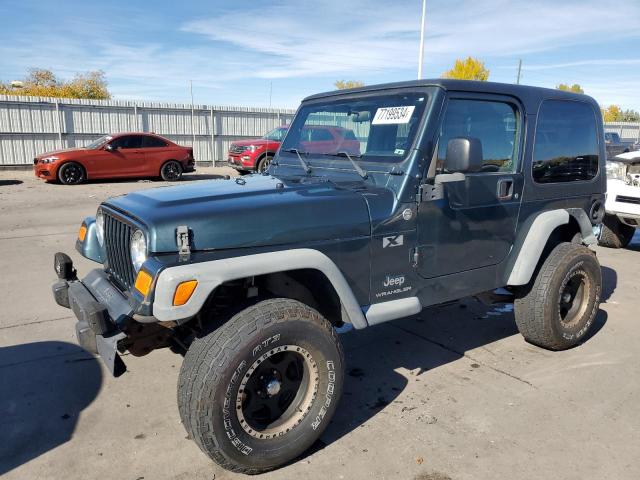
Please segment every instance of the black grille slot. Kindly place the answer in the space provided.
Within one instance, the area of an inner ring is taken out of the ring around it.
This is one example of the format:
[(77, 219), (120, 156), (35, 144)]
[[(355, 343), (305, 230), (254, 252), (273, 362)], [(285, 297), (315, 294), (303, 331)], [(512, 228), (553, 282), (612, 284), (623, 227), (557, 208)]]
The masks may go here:
[(632, 197), (620, 195), (616, 196), (616, 201), (619, 202), (635, 204), (640, 204), (640, 197)]
[(103, 210), (104, 217), (105, 243), (107, 258), (106, 264), (107, 270), (115, 281), (124, 289), (129, 289), (133, 286), (135, 279), (135, 274), (131, 259), (130, 250), (130, 240), (132, 229), (128, 224), (122, 222)]
[(247, 148), (246, 146), (242, 146), (232, 145), (230, 148), (230, 153), (237, 153), (235, 154), (241, 153), (247, 150)]

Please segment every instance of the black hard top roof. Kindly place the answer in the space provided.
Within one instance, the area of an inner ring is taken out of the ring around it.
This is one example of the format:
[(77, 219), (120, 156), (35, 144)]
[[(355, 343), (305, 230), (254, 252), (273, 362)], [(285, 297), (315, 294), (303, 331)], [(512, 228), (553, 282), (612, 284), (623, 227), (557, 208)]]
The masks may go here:
[(509, 95), (518, 98), (525, 103), (553, 98), (558, 99), (587, 101), (597, 106), (597, 101), (586, 95), (554, 89), (505, 83), (446, 79), (425, 79), (372, 85), (350, 89), (337, 90), (308, 96), (303, 101), (313, 100), (347, 94), (368, 93), (394, 89), (431, 86), (441, 88), (448, 91), (456, 91), (480, 93)]

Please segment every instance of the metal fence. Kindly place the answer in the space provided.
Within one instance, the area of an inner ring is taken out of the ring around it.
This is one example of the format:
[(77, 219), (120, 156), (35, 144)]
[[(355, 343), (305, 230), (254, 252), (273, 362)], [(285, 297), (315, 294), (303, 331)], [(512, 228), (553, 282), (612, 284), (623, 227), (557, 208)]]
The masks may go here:
[[(104, 101), (11, 96), (0, 95), (0, 166), (29, 165), (36, 154), (64, 148), (80, 147), (105, 134), (132, 131), (154, 132), (182, 145), (193, 147), (196, 160), (200, 163), (221, 162), (225, 160), (229, 145), (234, 140), (257, 137), (278, 126), (290, 122), (295, 110), (245, 107), (233, 107), (124, 101)], [(605, 131), (617, 132), (623, 140), (640, 140), (640, 123), (615, 122), (605, 124)]]
[(277, 126), (290, 122), (295, 110), (242, 107), (232, 107), (123, 101), (104, 101), (11, 96), (0, 95), (0, 166), (32, 164), (34, 156), (40, 153), (65, 148), (80, 147), (105, 134), (132, 131), (154, 132), (182, 145), (193, 147), (196, 161), (203, 162), (225, 161), (230, 141), (261, 136)]
[(640, 123), (620, 122), (613, 122), (609, 123), (605, 123), (605, 131), (609, 132), (618, 133), (621, 139), (627, 141), (640, 141)]

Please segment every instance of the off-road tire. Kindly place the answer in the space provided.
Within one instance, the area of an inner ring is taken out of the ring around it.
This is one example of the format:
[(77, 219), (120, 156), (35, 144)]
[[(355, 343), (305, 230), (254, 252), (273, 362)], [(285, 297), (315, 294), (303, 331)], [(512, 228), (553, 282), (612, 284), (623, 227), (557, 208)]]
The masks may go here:
[[(553, 350), (560, 350), (570, 348), (578, 344), (587, 334), (594, 321), (600, 302), (602, 278), (600, 265), (594, 253), (586, 247), (572, 243), (560, 243), (555, 247), (537, 270), (530, 284), (519, 293), (514, 304), (515, 318), (518, 329), (527, 341), (538, 346)], [(584, 278), (582, 293), (575, 295), (568, 313), (575, 312), (573, 316), (563, 319), (561, 312), (566, 312), (568, 305), (566, 296), (576, 283), (580, 283)]]
[(62, 184), (67, 185), (76, 185), (82, 183), (86, 180), (86, 172), (83, 166), (75, 162), (67, 162), (60, 167), (58, 171), (58, 179)]
[(162, 165), (160, 173), (163, 180), (170, 182), (178, 181), (181, 179), (183, 171), (182, 165), (178, 161), (170, 160)]
[(635, 228), (621, 222), (616, 216), (610, 215), (605, 215), (598, 240), (599, 245), (610, 248), (624, 248), (629, 244), (635, 233)]
[(261, 173), (266, 170), (269, 166), (273, 158), (273, 156), (269, 155), (264, 155), (258, 162), (256, 166), (256, 171), (257, 173)]
[[(262, 301), (243, 310), (215, 331), (195, 340), (188, 349), (180, 372), (178, 386), (178, 403), (181, 419), (189, 435), (208, 456), (225, 469), (246, 474), (256, 474), (273, 469), (298, 457), (314, 443), (328, 424), (337, 406), (341, 394), (344, 375), (344, 356), (340, 341), (332, 325), (315, 310), (300, 302), (291, 299), (277, 298)], [(254, 373), (259, 374), (258, 366), (282, 354), (301, 356), (311, 380), (304, 389), (300, 383), (299, 393), (282, 415), (283, 420), (290, 411), (291, 422), (274, 428), (283, 430), (266, 438), (259, 438), (260, 434), (269, 430), (252, 430), (248, 422), (250, 417), (244, 418), (244, 402)]]

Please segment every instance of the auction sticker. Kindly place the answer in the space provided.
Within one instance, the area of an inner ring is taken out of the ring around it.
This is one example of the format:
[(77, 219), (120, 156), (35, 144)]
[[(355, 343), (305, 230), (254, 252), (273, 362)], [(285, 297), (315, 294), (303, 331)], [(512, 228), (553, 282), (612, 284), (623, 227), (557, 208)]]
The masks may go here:
[(394, 124), (404, 124), (408, 123), (416, 106), (398, 106), (396, 107), (388, 107), (378, 108), (372, 122), (373, 125)]

